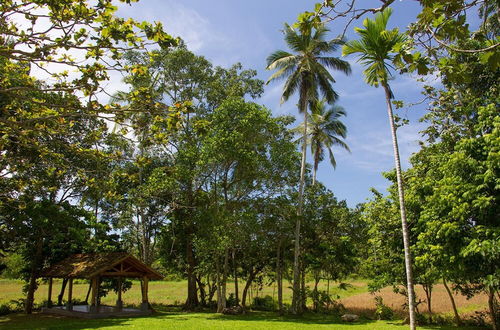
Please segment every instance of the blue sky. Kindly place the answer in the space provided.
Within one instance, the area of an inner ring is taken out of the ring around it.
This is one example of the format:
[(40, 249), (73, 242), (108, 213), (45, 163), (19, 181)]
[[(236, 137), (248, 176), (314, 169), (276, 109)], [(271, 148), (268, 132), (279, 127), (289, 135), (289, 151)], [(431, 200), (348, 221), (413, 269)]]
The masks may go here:
[[(281, 30), (285, 22), (293, 23), (299, 13), (313, 8), (315, 1), (265, 0), (244, 1), (224, 0), (185, 0), (181, 1), (163, 0), (144, 0), (119, 9), (119, 15), (130, 17), (140, 20), (161, 21), (166, 31), (185, 40), (189, 49), (199, 55), (203, 55), (216, 65), (229, 66), (240, 61), (245, 68), (257, 69), (259, 79), (267, 80), (272, 72), (265, 70), (267, 55), (278, 49), (286, 49)], [(318, 172), (318, 179), (331, 189), (339, 199), (346, 199), (350, 207), (363, 202), (370, 196), (369, 188), (373, 187), (384, 192), (389, 183), (380, 174), (394, 167), (392, 145), (383, 90), (368, 86), (363, 81), (362, 68), (353, 57), (347, 57), (353, 69), (351, 76), (347, 77), (337, 72), (333, 73), (336, 80), (334, 87), (340, 96), (338, 104), (345, 108), (347, 115), (344, 121), (348, 129), (346, 143), (350, 146), (352, 153), (348, 153), (340, 149), (334, 149), (337, 162), (337, 170), (333, 169), (327, 160), (321, 163)], [(410, 120), (411, 124), (399, 129), (398, 134), (402, 164), (406, 169), (409, 156), (418, 149), (419, 132), (424, 127), (418, 120), (425, 110), (422, 105), (396, 111), (399, 115)], [(280, 106), (282, 83), (272, 83), (266, 86), (264, 96), (255, 102), (265, 105), (276, 115), (287, 114), (297, 115), (296, 100), (292, 99)], [(411, 104), (422, 100), (421, 89), (422, 83), (416, 81), (416, 77), (408, 76), (397, 76), (390, 84), (397, 98)], [(417, 2), (409, 0), (400, 0), (393, 5), (394, 11), (390, 24), (404, 30), (408, 24), (413, 21), (420, 10)], [(352, 27), (362, 25), (360, 20), (348, 29), (347, 39), (355, 38)], [(341, 32), (339, 27), (329, 24), (332, 38)], [(378, 6), (380, 2), (364, 0), (367, 6)], [(435, 85), (439, 81), (431, 79), (427, 82)]]

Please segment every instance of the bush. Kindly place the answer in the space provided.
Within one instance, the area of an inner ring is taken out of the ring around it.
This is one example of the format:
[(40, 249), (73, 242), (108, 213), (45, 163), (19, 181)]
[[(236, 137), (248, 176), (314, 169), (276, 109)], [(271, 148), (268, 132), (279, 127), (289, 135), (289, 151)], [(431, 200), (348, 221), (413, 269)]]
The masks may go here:
[[(325, 313), (331, 313), (336, 315), (340, 315), (344, 314), (346, 310), (344, 306), (339, 302), (331, 295), (330, 295), (325, 291), (309, 291), (308, 295), (317, 305), (317, 309), (314, 311)], [(337, 294), (336, 299), (340, 298)]]
[(0, 304), (0, 316), (5, 315), (6, 315), (12, 312), (10, 306), (7, 304)]
[(234, 294), (232, 292), (227, 299), (226, 301), (226, 305), (227, 307), (231, 307), (238, 306), (239, 304), (239, 299), (236, 299)]
[(376, 296), (375, 298), (376, 308), (375, 315), (378, 320), (392, 320), (394, 316), (394, 313), (391, 308), (384, 304), (383, 302), (383, 298), (380, 296)]
[(277, 308), (277, 303), (275, 302), (271, 296), (268, 295), (264, 297), (255, 297), (251, 306), (252, 309), (262, 311), (273, 311)]

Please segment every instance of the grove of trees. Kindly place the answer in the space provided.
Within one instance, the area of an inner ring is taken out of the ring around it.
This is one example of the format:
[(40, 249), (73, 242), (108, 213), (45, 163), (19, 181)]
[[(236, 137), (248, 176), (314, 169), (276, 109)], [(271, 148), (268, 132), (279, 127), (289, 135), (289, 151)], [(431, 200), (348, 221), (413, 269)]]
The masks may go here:
[[(456, 324), (463, 321), (453, 301), (453, 291), (472, 297), (480, 293), (488, 296), (488, 312), (494, 330), (500, 327), (500, 90), (500, 9), (497, 1), (419, 1), (422, 10), (406, 31), (387, 28), (394, 0), (380, 0), (377, 7), (364, 8), (355, 0), (324, 1), (298, 17), (296, 24), (284, 26), (284, 40), (290, 51), (277, 50), (267, 58), (267, 69), (273, 70), (268, 83), (283, 79), (282, 103), (298, 95), (299, 122), (292, 116), (277, 116), (258, 102), (266, 83), (257, 78), (257, 72), (238, 63), (228, 67), (217, 66), (189, 50), (182, 39), (169, 36), (161, 25), (118, 17), (116, 4), (129, 5), (131, 0), (65, 0), (49, 1), (5, 0), (0, 3), (0, 270), (6, 276), (21, 278), (26, 282), (25, 312), (31, 314), (42, 269), (77, 252), (127, 251), (170, 277), (186, 279), (185, 310), (210, 308), (218, 312), (235, 305), (250, 306), (249, 290), (256, 284), (277, 283), (277, 309), (280, 313), (328, 310), (334, 299), (317, 287), (321, 280), (340, 282), (353, 275), (369, 278), (374, 291), (390, 285), (407, 298), (410, 328), (415, 328), (423, 299), (432, 315), (432, 286), (444, 284), (453, 306)], [(315, 177), (319, 165), (328, 151), (329, 159), (323, 166), (336, 167), (335, 154), (339, 148), (350, 149), (344, 140), (349, 133), (341, 118), (353, 110), (335, 106), (341, 86), (335, 85), (334, 75), (352, 73), (345, 55), (359, 56), (367, 84), (384, 89), (394, 149), (395, 169), (383, 174), (391, 184), (386, 194), (373, 189), (371, 200), (351, 208)], [(397, 116), (397, 108), (409, 107), (390, 86), (391, 77), (409, 73), (419, 76), (432, 74), (440, 78), (440, 84), (422, 89), (427, 106), (419, 151), (411, 156), (409, 169), (401, 169), (396, 130), (407, 123)], [(115, 92), (105, 88), (116, 72), (121, 72), (125, 88)], [(289, 284), (294, 292), (291, 307), (283, 302), (283, 289)], [(345, 40), (346, 30), (354, 28), (359, 39)], [(426, 297), (416, 297), (413, 286), (423, 287)], [(333, 23), (340, 23), (344, 31), (329, 31)], [(234, 285), (234, 296), (228, 295), (228, 285)], [(313, 164), (307, 164), (309, 148)]]

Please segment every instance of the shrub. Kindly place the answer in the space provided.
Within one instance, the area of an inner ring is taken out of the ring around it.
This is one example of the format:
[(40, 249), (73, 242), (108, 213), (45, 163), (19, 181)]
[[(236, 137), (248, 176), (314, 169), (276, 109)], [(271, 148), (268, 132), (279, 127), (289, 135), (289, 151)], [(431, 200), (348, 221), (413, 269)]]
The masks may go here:
[(239, 299), (236, 299), (234, 294), (232, 292), (227, 299), (226, 301), (226, 305), (227, 307), (231, 307), (238, 306), (239, 304)]
[(383, 302), (383, 298), (380, 296), (376, 296), (375, 299), (376, 308), (375, 315), (378, 320), (392, 320), (394, 316), (394, 313), (391, 308), (384, 304)]
[(5, 315), (6, 315), (12, 312), (10, 306), (7, 304), (0, 304), (0, 316)]
[(255, 297), (251, 306), (251, 308), (255, 310), (266, 311), (271, 311), (275, 310), (277, 305), (271, 296), (268, 295), (264, 297)]

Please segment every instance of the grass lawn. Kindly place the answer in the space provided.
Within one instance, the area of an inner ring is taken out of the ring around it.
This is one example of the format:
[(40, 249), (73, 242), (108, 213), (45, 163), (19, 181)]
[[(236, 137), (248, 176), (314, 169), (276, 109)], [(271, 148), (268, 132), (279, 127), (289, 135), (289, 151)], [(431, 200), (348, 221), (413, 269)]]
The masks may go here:
[[(266, 312), (252, 312), (246, 315), (238, 316), (228, 316), (211, 313), (184, 313), (177, 308), (171, 308), (148, 317), (126, 318), (113, 318), (97, 320), (87, 320), (34, 314), (30, 316), (20, 314), (16, 314), (0, 317), (0, 329), (87, 329), (117, 329), (125, 327), (135, 329), (232, 329), (354, 329), (371, 329), (375, 330), (390, 329), (407, 330), (407, 326), (401, 325), (400, 321), (375, 321), (363, 319), (354, 323), (344, 323), (336, 317), (324, 315), (307, 314), (300, 318), (288, 316), (281, 317), (274, 313)], [(457, 329), (453, 327), (422, 327), (419, 329)], [(462, 330), (479, 328), (471, 328), (461, 327)]]

